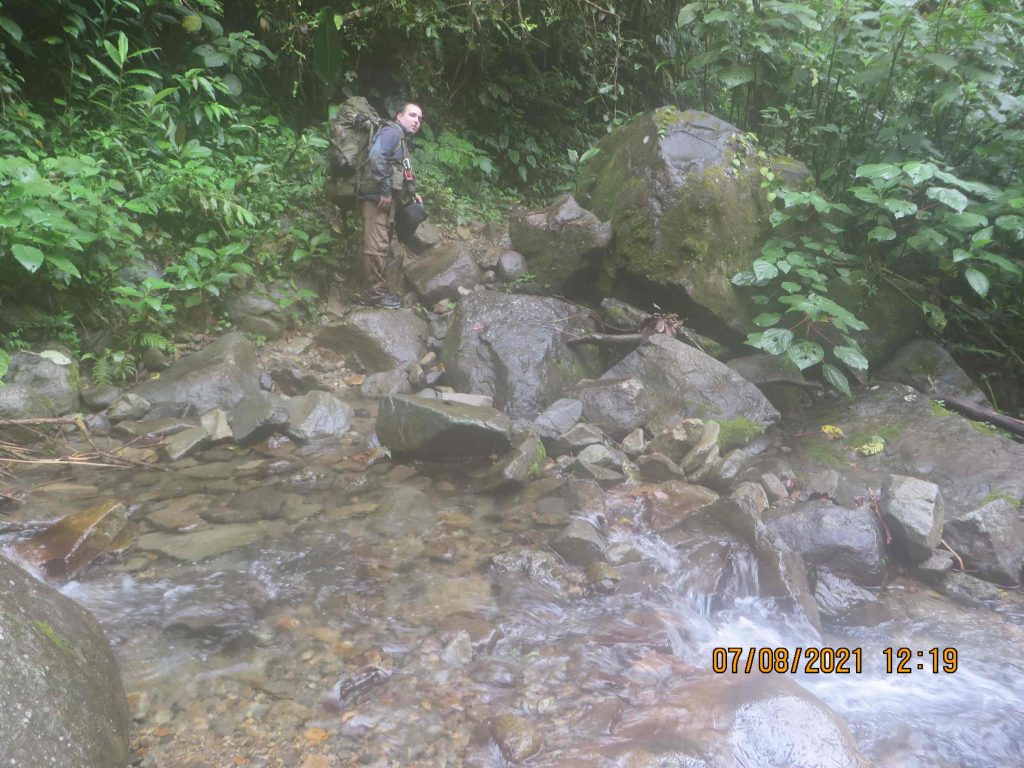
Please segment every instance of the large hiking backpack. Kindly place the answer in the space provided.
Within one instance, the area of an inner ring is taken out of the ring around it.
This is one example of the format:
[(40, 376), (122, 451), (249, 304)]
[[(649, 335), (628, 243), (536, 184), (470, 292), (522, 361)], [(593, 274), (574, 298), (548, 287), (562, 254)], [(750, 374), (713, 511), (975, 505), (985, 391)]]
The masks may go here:
[(383, 122), (365, 98), (357, 96), (348, 99), (340, 106), (330, 125), (330, 144), (327, 173), (326, 188), (328, 198), (342, 208), (352, 208), (356, 206), (362, 169), (367, 160), (371, 143)]

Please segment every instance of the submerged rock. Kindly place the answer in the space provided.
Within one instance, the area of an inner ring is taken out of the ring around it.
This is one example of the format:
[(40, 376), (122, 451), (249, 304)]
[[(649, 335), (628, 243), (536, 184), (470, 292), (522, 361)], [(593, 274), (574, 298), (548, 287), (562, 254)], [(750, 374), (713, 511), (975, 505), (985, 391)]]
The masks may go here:
[(117, 663), (96, 620), (81, 607), (5, 559), (0, 557), (0, 678), (5, 703), (0, 708), (0, 750), (5, 766), (58, 766), (62, 768), (125, 768), (128, 759), (129, 713)]
[(540, 751), (542, 747), (542, 741), (536, 730), (529, 721), (522, 717), (510, 714), (505, 714), (492, 719), (490, 723), (490, 735), (497, 745), (505, 759), (516, 764), (523, 762)]
[(104, 502), (93, 508), (70, 514), (28, 539), (16, 543), (15, 548), (21, 558), (43, 570), (48, 576), (59, 579), (73, 578), (98, 557), (113, 550), (127, 545), (130, 538), (121, 545), (114, 544), (120, 541), (127, 522), (127, 510), (124, 504), (119, 502)]

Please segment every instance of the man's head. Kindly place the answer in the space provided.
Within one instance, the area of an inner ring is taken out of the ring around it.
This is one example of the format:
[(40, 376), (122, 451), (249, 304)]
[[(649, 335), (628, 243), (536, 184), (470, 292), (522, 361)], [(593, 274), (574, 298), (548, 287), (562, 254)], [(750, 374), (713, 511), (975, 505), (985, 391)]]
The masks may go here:
[(396, 121), (408, 132), (414, 134), (418, 132), (422, 124), (423, 114), (421, 108), (415, 104), (410, 102), (403, 105), (396, 115)]

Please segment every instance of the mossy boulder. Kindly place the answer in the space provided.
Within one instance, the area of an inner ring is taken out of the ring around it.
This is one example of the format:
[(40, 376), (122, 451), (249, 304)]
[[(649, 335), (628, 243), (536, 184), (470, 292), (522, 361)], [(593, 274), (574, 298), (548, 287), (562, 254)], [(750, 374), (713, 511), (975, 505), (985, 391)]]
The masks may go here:
[(692, 316), (742, 332), (751, 332), (751, 309), (730, 282), (733, 275), (750, 267), (767, 236), (769, 207), (763, 190), (756, 150), (736, 127), (703, 112), (665, 107), (646, 114), (606, 136), (598, 145), (600, 152), (585, 164), (578, 182), (580, 204), (612, 223), (613, 239), (609, 255), (603, 262), (599, 288), (616, 295), (630, 280), (653, 285), (676, 300)]
[[(1024, 498), (1024, 446), (992, 428), (951, 412), (909, 386), (885, 382), (858, 393), (855, 400), (833, 399), (787, 423), (787, 430), (793, 432), (786, 460), (804, 477), (824, 469), (838, 469), (864, 489), (881, 487), (887, 473), (912, 477), (937, 484), (944, 501), (947, 520), (967, 513), (998, 497), (1016, 501)], [(829, 434), (822, 427), (837, 427), (841, 432)]]
[(11, 766), (60, 766), (64, 768), (123, 768), (128, 760), (129, 713), (118, 667), (100, 626), (86, 610), (4, 558), (0, 557), (0, 668), (0, 687), (5, 699), (0, 711), (0, 754)]
[(61, 352), (50, 357), (32, 352), (19, 352), (11, 356), (9, 368), (0, 387), (0, 418), (15, 419), (56, 417), (79, 409), (79, 382), (77, 366), (69, 357)]

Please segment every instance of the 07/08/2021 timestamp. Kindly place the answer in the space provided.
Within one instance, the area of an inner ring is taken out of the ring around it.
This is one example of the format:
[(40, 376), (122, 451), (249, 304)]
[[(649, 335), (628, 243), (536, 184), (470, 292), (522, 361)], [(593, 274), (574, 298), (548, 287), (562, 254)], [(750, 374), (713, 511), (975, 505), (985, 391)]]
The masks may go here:
[[(712, 671), (716, 673), (759, 673), (856, 674), (862, 673), (864, 653), (860, 647), (811, 647), (782, 647), (716, 647), (712, 649)], [(909, 674), (915, 671), (939, 674), (956, 672), (958, 667), (958, 651), (952, 647), (917, 650), (906, 647), (887, 647), (882, 650), (887, 674)]]

